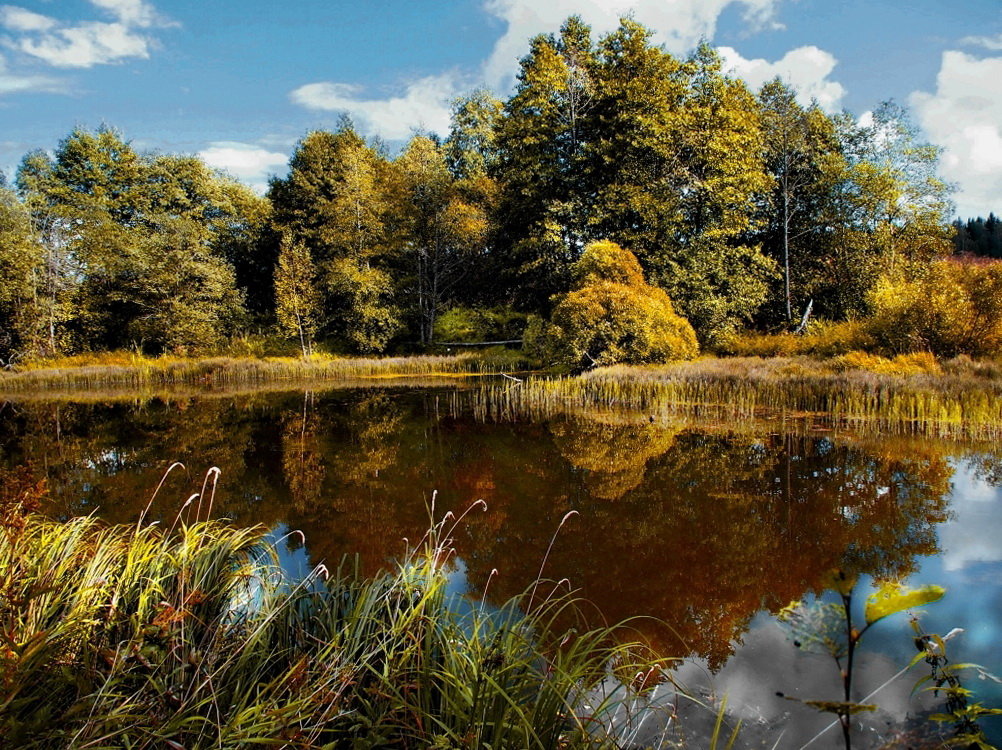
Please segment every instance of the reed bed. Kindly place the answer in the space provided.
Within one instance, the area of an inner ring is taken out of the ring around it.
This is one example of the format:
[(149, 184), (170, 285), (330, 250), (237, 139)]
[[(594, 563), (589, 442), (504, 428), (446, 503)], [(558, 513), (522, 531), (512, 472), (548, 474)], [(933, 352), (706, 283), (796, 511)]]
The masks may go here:
[(21, 523), (0, 527), (0, 746), (7, 748), (244, 748), (252, 746), (295, 748), (552, 748), (621, 746), (623, 736), (603, 718), (621, 713), (633, 675), (651, 673), (650, 662), (638, 666), (637, 647), (615, 644), (611, 629), (571, 633), (555, 628), (572, 605), (566, 597), (543, 597), (544, 584), (495, 611), (477, 607), (461, 616), (446, 594), (447, 524), (438, 525), (422, 548), (395, 572), (365, 580), (349, 561), (330, 573), (322, 566), (298, 583), (283, 576), (262, 528), (239, 529), (212, 522), (180, 523), (169, 531), (152, 525), (107, 526), (88, 516), (62, 523), (27, 514)]
[(416, 377), (473, 376), (528, 369), (528, 363), (518, 354), (468, 354), (344, 359), (319, 356), (311, 359), (281, 358), (260, 359), (220, 357), (201, 359), (166, 357), (155, 358), (132, 355), (110, 359), (107, 363), (89, 364), (94, 358), (78, 360), (71, 358), (50, 362), (13, 372), (0, 373), (0, 393), (14, 394), (50, 390), (72, 390), (95, 391), (117, 388), (143, 389), (184, 385), (205, 388), (223, 388), (280, 382), (324, 383), (365, 379)]
[(492, 420), (545, 419), (584, 409), (621, 409), (644, 413), (653, 419), (675, 417), (680, 415), (737, 420), (821, 416), (833, 424), (859, 430), (914, 434), (953, 438), (994, 439), (1002, 436), (1002, 381), (959, 375), (890, 375), (861, 370), (834, 370), (815, 360), (788, 358), (729, 358), (655, 367), (612, 367), (593, 370), (581, 376), (546, 379), (537, 378), (493, 384), (457, 395), (460, 400), (468, 399), (475, 416)]

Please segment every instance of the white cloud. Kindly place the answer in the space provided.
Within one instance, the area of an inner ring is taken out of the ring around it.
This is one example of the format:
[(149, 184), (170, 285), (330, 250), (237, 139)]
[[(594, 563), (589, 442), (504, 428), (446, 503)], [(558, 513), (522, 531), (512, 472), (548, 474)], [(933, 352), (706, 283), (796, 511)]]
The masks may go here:
[(846, 92), (842, 84), (828, 79), (837, 64), (836, 57), (815, 46), (804, 46), (789, 51), (779, 61), (771, 62), (760, 58), (751, 60), (743, 58), (737, 51), (729, 47), (719, 48), (725, 69), (742, 78), (754, 89), (758, 89), (766, 82), (778, 76), (796, 91), (798, 101), (805, 106), (809, 106), (812, 100), (816, 100), (822, 109), (831, 112), (837, 111)]
[(47, 31), (58, 23), (52, 18), (21, 8), (12, 6), (0, 6), (0, 25), (13, 31), (30, 32)]
[(998, 513), (1002, 505), (1002, 490), (973, 477), (967, 470), (955, 473), (951, 504), (951, 519), (939, 527), (939, 539), (942, 550), (941, 556), (944, 569), (948, 571), (961, 570), (973, 563), (1002, 561), (1002, 553), (997, 542), (1002, 536), (1002, 514)]
[(425, 77), (410, 83), (401, 95), (383, 99), (371, 99), (363, 97), (361, 87), (343, 83), (322, 82), (307, 84), (290, 92), (290, 99), (298, 105), (314, 110), (347, 112), (355, 118), (363, 130), (377, 134), (389, 140), (402, 140), (408, 138), (415, 129), (419, 128), (442, 134), (447, 133), (450, 125), (451, 101), (463, 90), (461, 81), (455, 74), (447, 73), (442, 75)]
[(249, 185), (262, 194), (267, 188), (267, 181), (269, 176), (285, 169), (289, 158), (287, 154), (268, 150), (256, 145), (238, 142), (222, 141), (212, 143), (197, 154), (211, 167), (222, 170)]
[(960, 44), (979, 46), (992, 51), (1002, 51), (1002, 32), (998, 35), (993, 37), (989, 36), (969, 36), (960, 40)]
[(23, 92), (36, 92), (61, 93), (65, 91), (64, 84), (59, 80), (45, 76), (35, 75), (17, 75), (7, 71), (5, 60), (0, 56), (0, 95)]
[(507, 23), (507, 28), (484, 65), (484, 77), (488, 84), (502, 91), (511, 84), (520, 59), (528, 50), (528, 40), (537, 34), (555, 32), (569, 15), (578, 14), (598, 35), (614, 30), (623, 16), (630, 15), (637, 21), (653, 30), (655, 43), (664, 44), (668, 50), (676, 54), (683, 54), (695, 46), (701, 38), (712, 39), (719, 16), (730, 5), (743, 6), (746, 21), (756, 29), (771, 23), (775, 7), (779, 0), (546, 0), (486, 0), (485, 7), (488, 12)]
[(91, 4), (111, 15), (114, 21), (86, 21), (67, 23), (14, 6), (0, 7), (0, 25), (16, 35), (4, 41), (7, 45), (25, 54), (38, 58), (55, 67), (84, 68), (115, 62), (129, 58), (147, 58), (155, 41), (145, 30), (155, 27), (164, 27), (175, 25), (163, 18), (152, 5), (142, 0), (90, 0)]
[(955, 197), (958, 214), (964, 217), (985, 215), (1002, 207), (1002, 56), (977, 58), (958, 51), (947, 51), (943, 55), (935, 93), (914, 92), (910, 100), (920, 123), (931, 141), (944, 149), (940, 169), (944, 178), (957, 184), (959, 189)]

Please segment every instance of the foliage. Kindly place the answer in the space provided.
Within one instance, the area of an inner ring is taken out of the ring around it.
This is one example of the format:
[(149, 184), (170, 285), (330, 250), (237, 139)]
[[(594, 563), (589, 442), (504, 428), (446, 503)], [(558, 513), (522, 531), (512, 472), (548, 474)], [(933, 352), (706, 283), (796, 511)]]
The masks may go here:
[(365, 354), (382, 352), (390, 340), (400, 329), (399, 311), (392, 303), (393, 288), (391, 279), (385, 272), (349, 257), (344, 257), (332, 261), (327, 267), (326, 284), (336, 305), (329, 313), (334, 321), (332, 330), (349, 343), (353, 350)]
[(53, 354), (63, 345), (54, 334), (58, 321), (82, 348), (111, 348), (135, 343), (155, 352), (211, 348), (238, 324), (243, 308), (231, 257), (253, 256), (253, 227), (260, 224), (265, 205), (246, 188), (211, 171), (198, 158), (139, 154), (113, 130), (104, 128), (92, 133), (78, 128), (60, 143), (53, 158), (41, 153), (28, 154), (18, 172), (18, 182), (44, 252), (40, 288), (49, 308), (49, 342), (41, 353)]
[(942, 586), (928, 585), (910, 590), (897, 581), (886, 580), (867, 598), (864, 614), (865, 625), (860, 628), (854, 627), (853, 598), (856, 586), (856, 576), (841, 570), (833, 570), (828, 585), (838, 596), (841, 602), (836, 604), (820, 602), (810, 607), (796, 601), (781, 612), (781, 619), (790, 625), (792, 639), (797, 646), (826, 653), (832, 657), (842, 678), (843, 701), (803, 701), (807, 705), (820, 711), (837, 714), (841, 726), (846, 750), (851, 750), (851, 716), (856, 713), (877, 710), (875, 705), (856, 702), (852, 696), (855, 654), (860, 641), (873, 625), (891, 615), (939, 600), (946, 594)]
[(527, 334), (527, 346), (551, 364), (559, 364), (577, 370), (622, 362), (633, 364), (694, 358), (698, 351), (695, 335), (689, 323), (675, 312), (669, 298), (663, 290), (646, 284), (636, 256), (611, 241), (591, 242), (573, 268), (576, 288), (556, 301), (550, 322), (540, 330), (539, 323)]
[(882, 277), (870, 297), (874, 313), (871, 325), (874, 337), (880, 345), (893, 352), (910, 352), (927, 350), (941, 356), (972, 355), (993, 355), (1002, 352), (1002, 261), (952, 259), (938, 261), (930, 265), (925, 275), (909, 278), (892, 272)]
[(394, 164), (400, 192), (398, 214), (404, 249), (400, 261), (405, 275), (406, 297), (410, 299), (421, 344), (432, 344), (436, 320), (446, 301), (455, 298), (459, 285), (470, 273), (478, 257), (482, 257), (488, 234), (487, 202), (491, 191), (482, 173), (478, 181), (458, 181), (449, 170), (445, 150), (429, 137), (416, 136)]
[(303, 356), (311, 356), (313, 349), (313, 339), (319, 327), (319, 295), (316, 279), (316, 271), (310, 252), (303, 243), (284, 238), (275, 273), (275, 307), (279, 328), (286, 336), (298, 338)]
[(435, 340), (449, 342), (513, 341), (521, 338), (525, 329), (527, 316), (509, 307), (500, 306), (491, 308), (472, 308), (456, 306), (448, 309), (436, 319)]

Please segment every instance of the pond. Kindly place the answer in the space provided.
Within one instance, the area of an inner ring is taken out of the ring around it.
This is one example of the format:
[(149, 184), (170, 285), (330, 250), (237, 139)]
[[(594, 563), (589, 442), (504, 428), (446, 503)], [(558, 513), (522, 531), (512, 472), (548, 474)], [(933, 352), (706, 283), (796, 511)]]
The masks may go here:
[[(535, 421), (515, 415), (499, 420), (483, 419), (474, 388), (363, 388), (306, 392), (7, 402), (0, 412), (0, 464), (26, 466), (50, 486), (45, 511), (59, 517), (95, 513), (112, 522), (135, 522), (170, 463), (180, 460), (186, 467), (169, 473), (148, 514), (170, 524), (213, 465), (222, 469), (212, 504), (212, 515), (304, 534), (285, 536), (280, 546), (284, 564), (299, 570), (354, 554), (370, 573), (393, 563), (422, 538), (433, 517), (462, 513), (481, 500), (454, 529), (454, 586), (480, 601), (499, 602), (524, 591), (539, 575), (582, 597), (581, 612), (597, 625), (635, 618), (633, 630), (664, 654), (688, 658), (675, 673), (694, 693), (713, 700), (727, 694), (730, 716), (744, 719), (743, 741), (798, 748), (830, 722), (802, 704), (777, 695), (837, 701), (841, 689), (832, 660), (805, 653), (774, 617), (786, 604), (822, 590), (833, 567), (869, 577), (893, 576), (947, 587), (946, 598), (927, 607), (922, 622), (928, 632), (966, 631), (950, 644), (952, 657), (1002, 674), (1002, 649), (997, 648), (1002, 610), (1002, 456), (990, 445), (852, 433), (809, 419), (731, 423), (610, 411), (570, 412)], [(863, 642), (859, 691), (864, 695), (904, 667), (915, 653), (906, 613), (876, 625)], [(872, 698), (883, 710), (870, 720), (875, 744), (908, 730), (909, 692), (925, 667), (919, 666)], [(989, 705), (1002, 705), (1000, 685), (972, 673), (969, 686)], [(834, 729), (813, 744), (818, 747), (838, 746)]]

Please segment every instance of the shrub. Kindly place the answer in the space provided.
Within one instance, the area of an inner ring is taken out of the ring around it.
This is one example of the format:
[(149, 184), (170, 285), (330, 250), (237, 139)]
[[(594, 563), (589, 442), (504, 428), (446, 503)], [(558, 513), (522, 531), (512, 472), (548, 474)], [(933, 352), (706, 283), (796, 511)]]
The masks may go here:
[(891, 352), (903, 353), (926, 350), (941, 356), (953, 357), (963, 353), (973, 356), (993, 355), (1002, 351), (1002, 261), (964, 259), (950, 259), (934, 262), (922, 277), (911, 279), (889, 274), (880, 279), (871, 295), (871, 304), (875, 312), (870, 327), (878, 345)]
[(576, 370), (619, 363), (637, 364), (694, 358), (699, 351), (695, 333), (687, 320), (676, 313), (669, 297), (663, 290), (646, 284), (636, 256), (612, 242), (603, 241), (590, 244), (573, 268), (576, 289), (557, 298), (550, 322), (533, 321), (526, 332), (526, 343), (528, 350), (549, 364), (558, 364)]
[(436, 318), (434, 336), (436, 341), (449, 342), (475, 342), (505, 340), (514, 340), (522, 337), (526, 324), (526, 315), (504, 306), (485, 309), (457, 306), (447, 310)]

